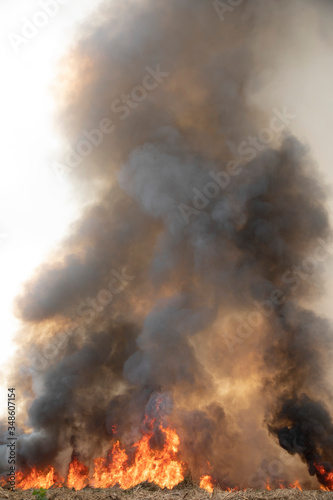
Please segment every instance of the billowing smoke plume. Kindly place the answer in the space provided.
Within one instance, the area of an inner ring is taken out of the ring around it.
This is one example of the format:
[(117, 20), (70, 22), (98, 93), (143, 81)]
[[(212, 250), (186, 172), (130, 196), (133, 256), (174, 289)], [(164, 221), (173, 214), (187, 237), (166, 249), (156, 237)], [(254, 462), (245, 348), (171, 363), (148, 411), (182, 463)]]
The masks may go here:
[[(316, 464), (328, 471), (333, 460), (332, 394), (328, 374), (333, 339), (330, 323), (315, 314), (310, 305), (321, 291), (321, 271), (328, 258), (331, 233), (325, 189), (308, 147), (288, 132), (296, 111), (285, 106), (258, 111), (251, 100), (251, 92), (259, 92), (270, 69), (272, 77), (276, 57), (296, 41), (295, 29), (301, 16), (319, 16), (317, 2), (249, 0), (233, 8), (226, 2), (199, 0), (154, 0), (114, 2), (109, 0), (83, 26), (63, 66), (58, 88), (59, 126), (68, 144), (59, 169), (86, 203), (82, 215), (61, 244), (25, 286), (15, 305), (23, 325), (17, 341), (23, 346), (17, 357), (16, 385), (27, 408), (26, 428), (17, 445), (21, 466), (64, 463), (75, 449), (85, 463), (107, 450), (114, 433), (130, 446), (143, 430), (145, 414), (153, 415), (158, 401), (157, 425), (162, 418), (177, 428), (181, 441), (181, 454), (195, 478), (208, 470), (220, 484), (254, 486), (254, 477), (263, 460), (288, 461), (293, 467), (281, 467), (281, 479), (293, 479), (292, 472), (306, 469), (298, 458), (291, 460), (286, 452), (300, 457), (321, 480)], [(160, 438), (156, 424), (156, 447)]]

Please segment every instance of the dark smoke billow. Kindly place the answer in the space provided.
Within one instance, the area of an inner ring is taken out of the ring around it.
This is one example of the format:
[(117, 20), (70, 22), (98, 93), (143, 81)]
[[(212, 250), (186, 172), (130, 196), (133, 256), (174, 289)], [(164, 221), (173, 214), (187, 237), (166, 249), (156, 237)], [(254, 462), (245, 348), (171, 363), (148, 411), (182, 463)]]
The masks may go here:
[[(58, 83), (59, 127), (71, 150), (106, 117), (112, 121), (113, 129), (71, 173), (70, 182), (85, 202), (81, 218), (72, 225), (65, 240), (36, 271), (17, 299), (16, 310), (23, 323), (16, 340), (20, 345), (12, 381), (16, 383), (19, 401), (25, 401), (26, 421), (20, 416), (21, 436), (18, 441), (18, 457), (22, 467), (67, 464), (74, 448), (86, 464), (107, 450), (115, 428), (124, 443), (131, 445), (140, 435), (144, 413), (154, 412), (156, 400), (160, 401), (162, 417), (176, 426), (181, 439), (181, 455), (195, 477), (200, 476), (209, 460), (212, 477), (221, 484), (251, 486), (248, 479), (264, 458), (287, 460), (287, 453), (301, 457), (312, 475), (316, 473), (315, 463), (325, 464), (327, 471), (333, 463), (332, 394), (329, 373), (333, 337), (330, 323), (316, 314), (309, 305), (319, 293), (321, 266), (295, 288), (295, 280), (281, 278), (313, 254), (320, 241), (331, 241), (326, 189), (309, 150), (285, 128), (268, 143), (254, 149), (256, 155), (243, 156), (241, 169), (202, 209), (193, 211), (187, 223), (179, 206), (193, 207), (194, 193), (203, 193), (212, 176), (226, 170), (228, 163), (239, 157), (238, 146), (267, 126), (273, 110), (257, 110), (250, 101), (251, 88), (259, 89), (266, 70), (274, 68), (274, 54), (289, 46), (302, 15), (301, 4), (320, 18), (319, 3), (257, 0), (243, 2), (222, 23), (212, 3), (205, 0), (134, 0), (116, 4), (109, 0), (77, 31), (76, 40), (63, 64), (62, 78)], [(270, 315), (262, 315), (254, 334), (230, 354), (222, 334), (233, 317), (256, 310), (254, 303), (265, 303), (277, 290), (281, 291)], [(134, 278), (97, 313), (90, 302), (107, 288), (112, 269)], [(147, 74), (147, 66), (168, 75), (140, 101), (128, 100)], [(283, 470), (283, 480), (295, 479), (295, 471), (308, 481), (297, 459)], [(31, 365), (31, 353), (45, 358), (45, 346), (53, 345), (41, 370)], [(77, 332), (61, 344), (66, 328), (75, 323)]]

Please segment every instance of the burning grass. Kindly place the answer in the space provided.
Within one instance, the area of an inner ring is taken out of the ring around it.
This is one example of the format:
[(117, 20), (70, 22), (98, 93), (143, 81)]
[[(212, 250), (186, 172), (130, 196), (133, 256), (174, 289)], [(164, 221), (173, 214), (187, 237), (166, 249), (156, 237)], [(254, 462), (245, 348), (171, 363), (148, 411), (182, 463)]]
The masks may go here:
[[(187, 486), (181, 489), (168, 490), (159, 488), (154, 485), (145, 484), (134, 487), (128, 490), (122, 490), (118, 488), (101, 489), (85, 488), (79, 491), (74, 491), (66, 487), (48, 490), (46, 497), (51, 500), (67, 500), (71, 499), (75, 500), (96, 499), (125, 500), (234, 500), (252, 500), (256, 499), (275, 500), (305, 500), (309, 499), (327, 500), (332, 498), (332, 493), (320, 490), (300, 491), (295, 489), (261, 490), (223, 491), (216, 488), (212, 494), (195, 486)], [(33, 489), (22, 491), (10, 492), (0, 488), (0, 499), (32, 500), (33, 496)]]

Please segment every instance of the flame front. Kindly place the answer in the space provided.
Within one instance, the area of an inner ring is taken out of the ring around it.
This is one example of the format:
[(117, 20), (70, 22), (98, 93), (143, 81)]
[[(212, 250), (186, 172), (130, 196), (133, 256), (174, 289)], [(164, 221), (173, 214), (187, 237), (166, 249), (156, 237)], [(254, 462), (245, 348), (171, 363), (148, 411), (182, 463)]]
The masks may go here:
[[(160, 425), (159, 430), (163, 437), (163, 444), (156, 448), (152, 447), (151, 442), (153, 435), (152, 429), (154, 421), (149, 424), (150, 430), (144, 433), (141, 439), (132, 446), (133, 453), (127, 454), (125, 449), (118, 441), (114, 443), (106, 459), (101, 457), (94, 460), (94, 471), (91, 479), (88, 468), (75, 455), (70, 464), (66, 481), (56, 473), (53, 467), (49, 467), (45, 470), (41, 471), (34, 467), (27, 472), (18, 472), (16, 476), (16, 488), (23, 490), (42, 487), (47, 489), (56, 485), (61, 486), (65, 485), (76, 490), (82, 489), (88, 485), (98, 488), (107, 488), (117, 485), (124, 490), (146, 481), (154, 483), (162, 488), (172, 489), (184, 479), (185, 464), (178, 459), (178, 451), (180, 440), (175, 430)], [(5, 483), (5, 477), (1, 482)]]
[(93, 487), (104, 488), (118, 485), (124, 490), (146, 481), (154, 483), (162, 488), (166, 488), (170, 489), (180, 483), (184, 478), (184, 466), (177, 458), (178, 448), (180, 443), (178, 435), (174, 430), (160, 426), (160, 430), (164, 435), (165, 440), (162, 448), (157, 450), (153, 450), (150, 445), (150, 441), (151, 435), (147, 434), (143, 435), (139, 442), (134, 445), (135, 453), (133, 464), (128, 466), (128, 457), (125, 450), (121, 446), (119, 442), (115, 443), (111, 451), (112, 461), (108, 465), (107, 461), (100, 458), (95, 460), (95, 469), (93, 478)]
[(211, 476), (207, 475), (203, 476), (202, 476), (200, 480), (200, 488), (204, 489), (210, 493), (213, 493), (214, 489), (213, 482)]
[[(106, 458), (101, 457), (94, 459), (94, 467), (90, 475), (88, 467), (81, 463), (76, 454), (70, 463), (66, 480), (57, 474), (52, 466), (42, 471), (34, 467), (28, 472), (16, 472), (16, 488), (22, 490), (42, 487), (48, 489), (55, 486), (61, 487), (65, 485), (76, 490), (80, 490), (87, 486), (98, 488), (106, 488), (117, 486), (125, 490), (144, 482), (153, 483), (162, 488), (171, 489), (184, 480), (186, 465), (179, 458), (179, 450), (180, 440), (176, 431), (161, 424), (157, 427), (163, 440), (159, 447), (155, 444), (153, 425), (156, 421), (154, 419), (145, 423), (149, 430), (143, 431), (141, 439), (131, 447), (131, 450), (126, 450), (119, 440), (114, 443)], [(321, 484), (320, 489), (328, 491), (333, 490), (333, 472), (326, 469), (324, 465), (315, 465), (318, 479)], [(301, 483), (297, 480), (291, 484), (275, 480), (273, 485), (267, 480), (265, 490), (292, 488), (302, 491)], [(214, 485), (213, 478), (207, 474), (200, 477), (200, 487), (210, 493), (214, 492)], [(0, 484), (5, 484), (5, 478), (0, 478)], [(228, 489), (226, 491), (235, 491), (239, 488)]]
[(16, 472), (16, 485), (18, 489), (25, 490), (32, 488), (39, 488), (41, 487), (47, 489), (57, 484), (61, 485), (64, 483), (64, 479), (58, 475), (55, 471), (53, 467), (49, 467), (46, 471), (40, 471), (33, 467), (30, 472), (26, 476), (21, 472)]
[(89, 469), (76, 458), (78, 457), (74, 457), (74, 458), (70, 464), (69, 469), (67, 480), (67, 486), (76, 490), (82, 489), (89, 484)]

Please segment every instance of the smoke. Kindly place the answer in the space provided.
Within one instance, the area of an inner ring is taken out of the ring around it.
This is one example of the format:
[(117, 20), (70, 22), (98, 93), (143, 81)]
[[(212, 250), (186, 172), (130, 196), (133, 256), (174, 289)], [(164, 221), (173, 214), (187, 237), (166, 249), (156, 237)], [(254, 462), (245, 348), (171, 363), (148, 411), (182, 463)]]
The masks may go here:
[[(206, 472), (208, 461), (214, 478), (224, 485), (248, 485), (263, 459), (288, 460), (285, 451), (306, 461), (313, 476), (316, 463), (333, 464), (332, 423), (330, 415), (332, 395), (328, 374), (333, 339), (330, 322), (318, 316), (310, 305), (320, 294), (322, 268), (329, 255), (330, 228), (326, 189), (309, 147), (289, 131), (296, 110), (273, 106), (264, 110), (254, 106), (250, 96), (259, 92), (277, 57), (297, 39), (299, 20), (315, 14), (320, 20), (324, 3), (301, 2), (246, 1), (226, 13), (223, 22), (214, 3), (203, 0), (135, 0), (118, 3), (107, 1), (78, 31), (76, 40), (62, 64), (58, 86), (59, 127), (67, 142), (66, 159), (70, 182), (84, 203), (81, 217), (70, 229), (66, 238), (25, 285), (16, 302), (16, 313), (22, 321), (14, 381), (28, 414), (17, 446), (21, 466), (63, 464), (74, 448), (86, 464), (107, 450), (115, 433), (129, 446), (140, 436), (145, 415), (152, 415), (158, 404), (155, 438), (157, 447), (159, 418), (177, 427), (181, 440), (181, 454), (195, 478)], [(281, 471), (282, 479), (295, 479), (294, 472), (306, 477), (297, 459)]]

